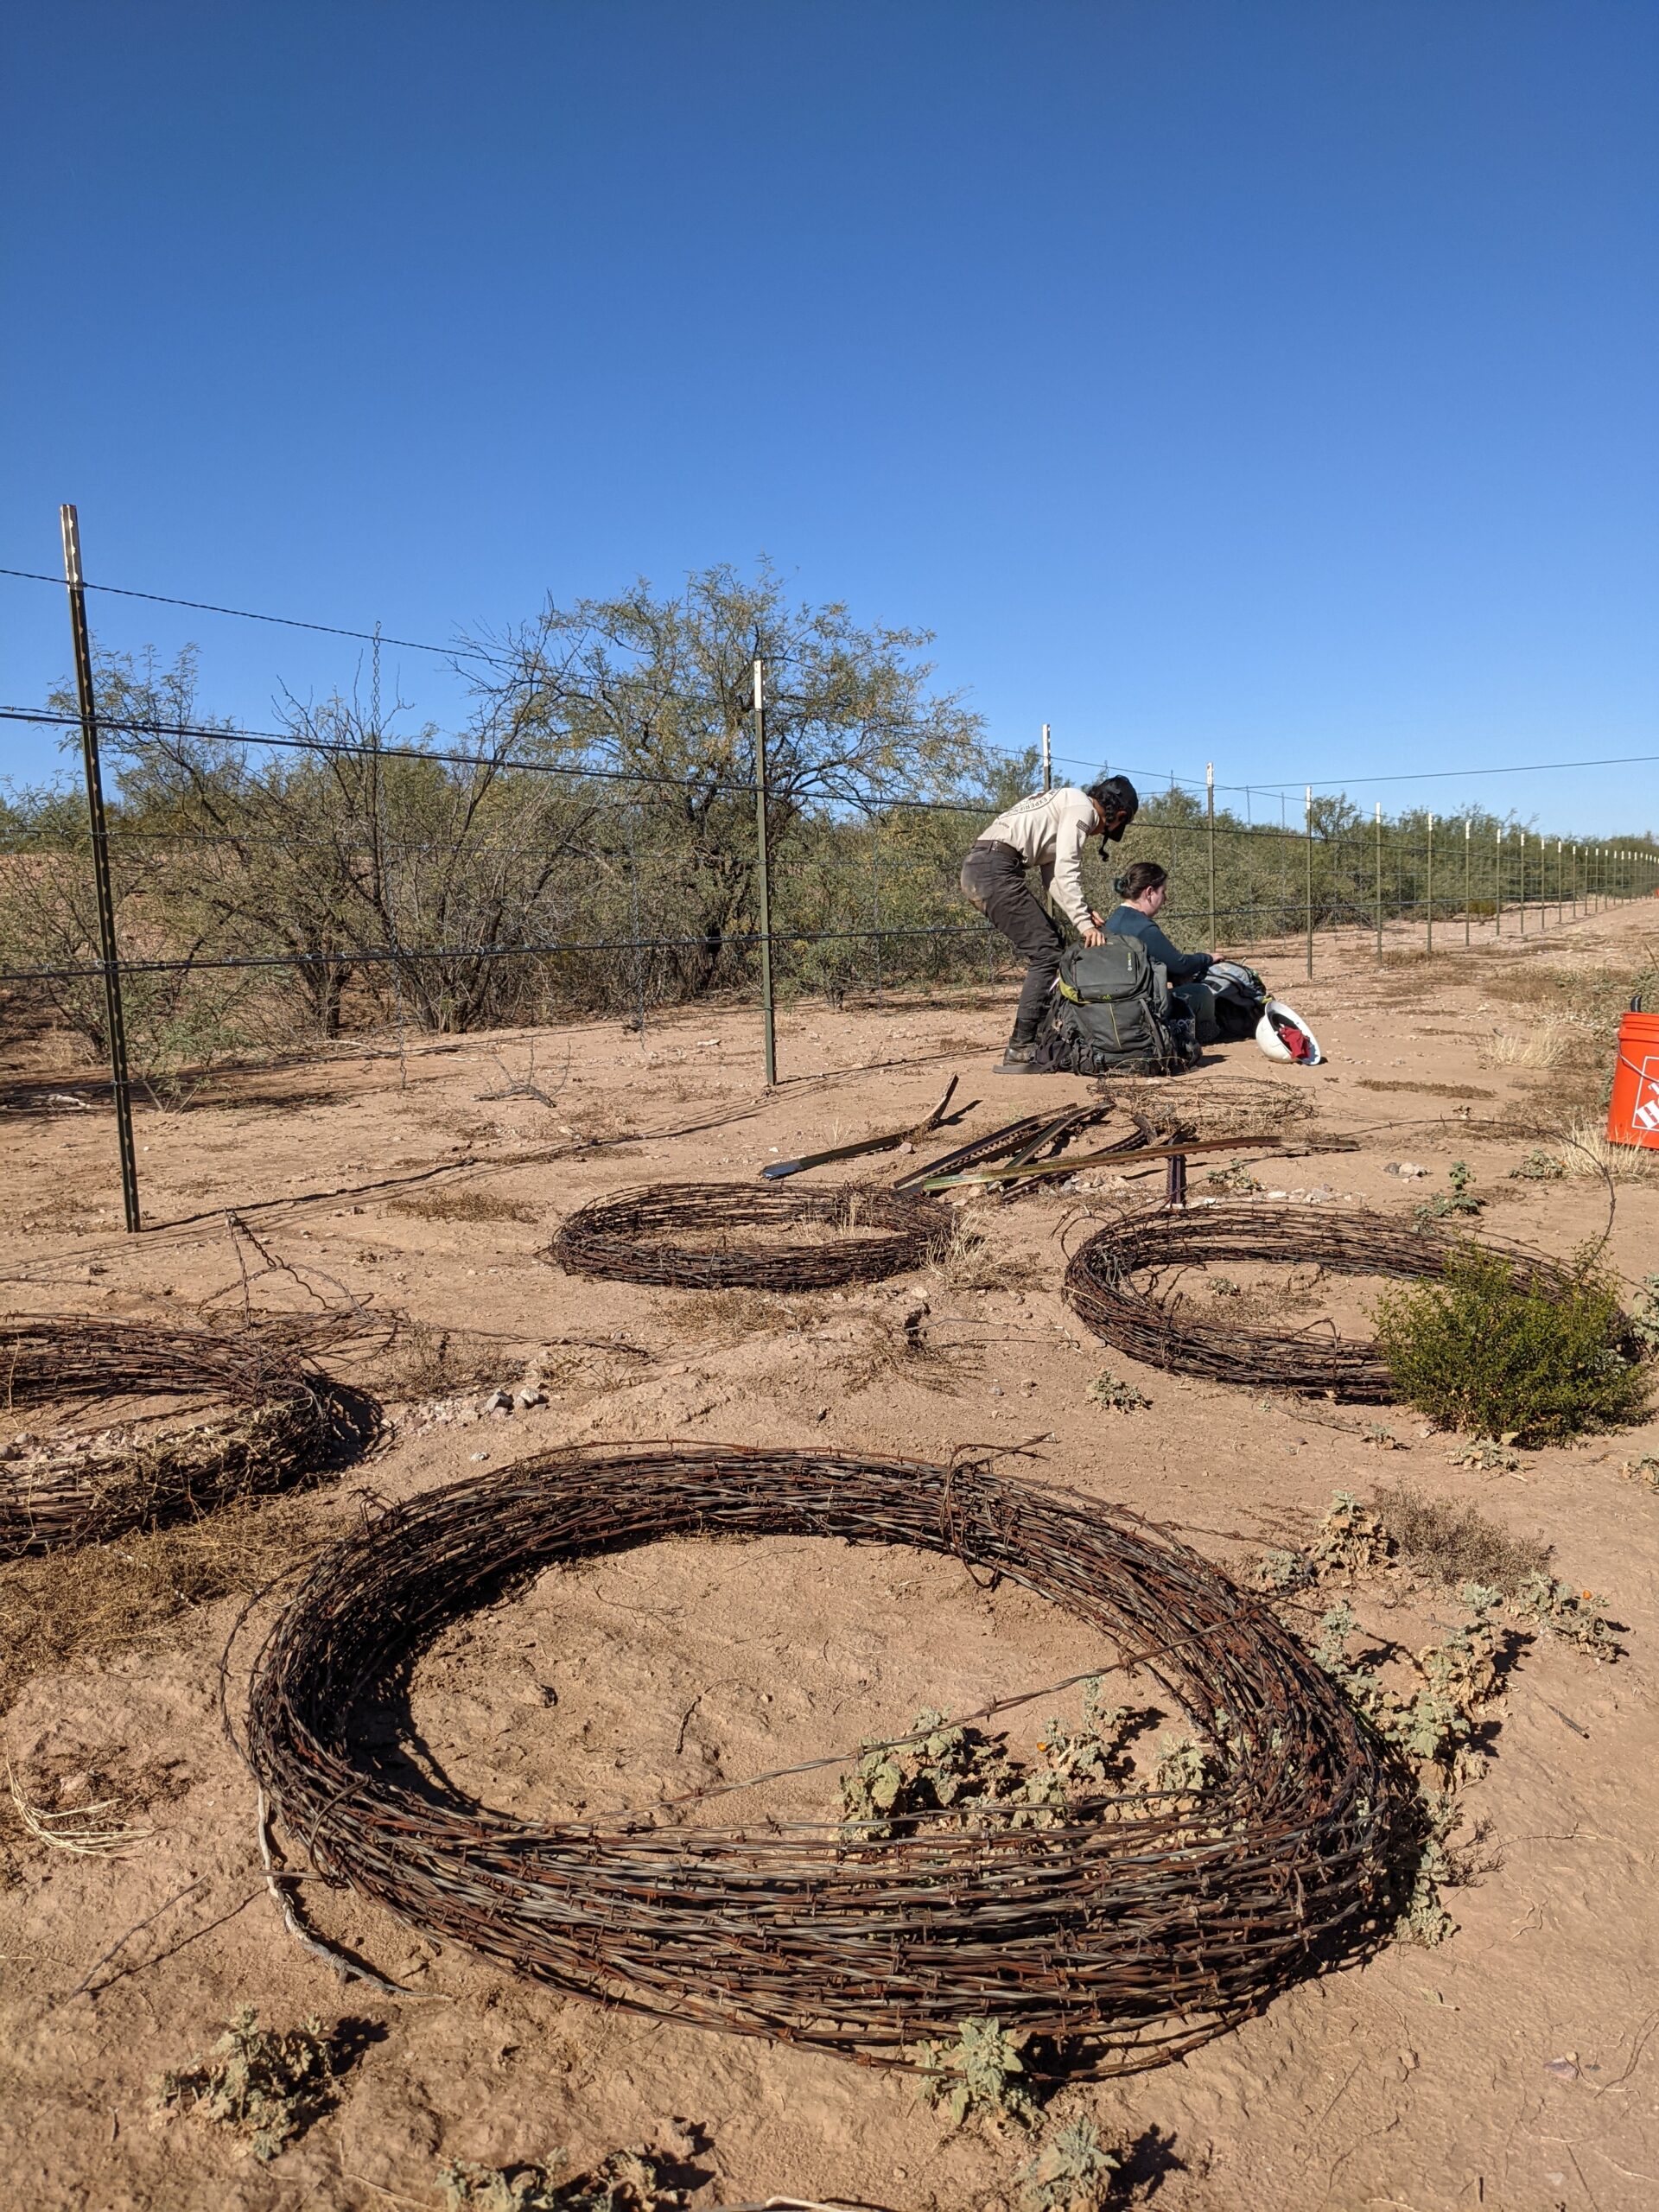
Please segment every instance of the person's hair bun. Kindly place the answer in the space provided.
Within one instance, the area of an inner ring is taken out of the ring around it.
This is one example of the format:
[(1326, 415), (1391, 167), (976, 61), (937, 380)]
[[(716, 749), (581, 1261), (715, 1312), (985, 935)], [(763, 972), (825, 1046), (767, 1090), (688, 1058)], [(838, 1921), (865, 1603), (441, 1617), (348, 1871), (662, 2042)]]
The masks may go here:
[(1115, 878), (1112, 886), (1115, 895), (1122, 899), (1128, 897), (1127, 875), (1121, 874)]

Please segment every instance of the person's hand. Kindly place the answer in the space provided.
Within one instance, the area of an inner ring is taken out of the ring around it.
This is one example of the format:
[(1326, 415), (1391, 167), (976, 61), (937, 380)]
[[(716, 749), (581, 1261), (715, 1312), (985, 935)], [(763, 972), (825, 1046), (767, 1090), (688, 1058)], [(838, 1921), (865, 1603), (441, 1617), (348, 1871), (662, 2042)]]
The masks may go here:
[(1096, 930), (1103, 930), (1104, 925), (1103, 917), (1097, 912), (1090, 909), (1091, 921)]
[(1098, 947), (1103, 945), (1105, 939), (1103, 931), (1098, 927), (1084, 928), (1080, 933), (1083, 944), (1090, 947)]

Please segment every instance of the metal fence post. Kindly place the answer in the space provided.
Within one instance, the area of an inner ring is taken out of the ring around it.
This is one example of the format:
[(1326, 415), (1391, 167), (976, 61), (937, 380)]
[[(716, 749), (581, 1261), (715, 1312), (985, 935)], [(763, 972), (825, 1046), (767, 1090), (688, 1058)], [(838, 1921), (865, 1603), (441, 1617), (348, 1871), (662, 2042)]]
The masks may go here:
[(1380, 801), (1375, 803), (1374, 832), (1375, 846), (1375, 919), (1376, 956), (1380, 962), (1382, 950), (1383, 912), (1382, 872), (1382, 817)]
[(1465, 949), (1471, 944), (1471, 820), (1465, 815), (1465, 838), (1464, 902), (1465, 912)]
[(79, 713), (111, 1065), (125, 1226), (129, 1233), (138, 1233), (142, 1226), (137, 1185), (120, 972), (118, 964), (105, 812), (102, 785), (92, 666), (86, 613), (77, 510), (73, 505), (60, 505), (60, 522)]
[(1306, 849), (1305, 898), (1306, 933), (1306, 967), (1307, 978), (1312, 979), (1314, 972), (1313, 937), (1313, 820), (1311, 785), (1305, 787)]
[(1217, 939), (1215, 792), (1213, 762), (1206, 765), (1206, 799), (1208, 843), (1209, 946), (1212, 955), (1218, 950)]
[(1527, 893), (1526, 852), (1526, 833), (1523, 826), (1518, 829), (1519, 853), (1519, 933), (1523, 939), (1526, 933)]
[(1431, 811), (1427, 817), (1427, 952), (1433, 954), (1433, 830), (1434, 818)]
[(770, 1089), (777, 1081), (775, 1015), (769, 871), (769, 836), (763, 662), (758, 657), (753, 663), (759, 905), (765, 1084)]

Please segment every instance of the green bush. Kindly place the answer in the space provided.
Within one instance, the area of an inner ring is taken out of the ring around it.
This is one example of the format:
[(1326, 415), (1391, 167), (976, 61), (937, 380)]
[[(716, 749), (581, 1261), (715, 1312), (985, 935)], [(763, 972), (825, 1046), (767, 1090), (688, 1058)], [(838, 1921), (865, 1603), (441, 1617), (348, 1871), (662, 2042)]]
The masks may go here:
[(1628, 1327), (1613, 1289), (1598, 1275), (1582, 1274), (1560, 1293), (1548, 1294), (1517, 1281), (1507, 1258), (1471, 1249), (1448, 1257), (1442, 1277), (1390, 1288), (1378, 1301), (1376, 1338), (1400, 1397), (1440, 1423), (1481, 1435), (1535, 1443), (1642, 1417), (1646, 1407), (1647, 1379), (1643, 1365), (1630, 1355)]

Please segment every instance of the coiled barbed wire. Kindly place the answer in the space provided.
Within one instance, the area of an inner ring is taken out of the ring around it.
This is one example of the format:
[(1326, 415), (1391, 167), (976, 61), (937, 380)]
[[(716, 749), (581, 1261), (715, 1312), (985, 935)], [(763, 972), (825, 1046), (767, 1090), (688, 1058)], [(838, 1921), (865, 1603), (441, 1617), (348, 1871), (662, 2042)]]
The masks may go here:
[[(574, 1274), (683, 1287), (747, 1287), (776, 1291), (801, 1291), (872, 1281), (920, 1265), (950, 1237), (952, 1217), (931, 1200), (874, 1185), (805, 1188), (686, 1183), (660, 1185), (585, 1205), (569, 1217), (542, 1257)], [(816, 1227), (848, 1232), (843, 1237), (791, 1244), (744, 1243), (734, 1231)], [(719, 1240), (706, 1245), (674, 1241), (676, 1236)]]
[[(1322, 1320), (1294, 1331), (1249, 1329), (1209, 1318), (1163, 1276), (1210, 1262), (1273, 1262), (1300, 1263), (1346, 1275), (1370, 1275), (1402, 1280), (1440, 1275), (1449, 1256), (1471, 1248), (1469, 1239), (1373, 1211), (1332, 1212), (1304, 1205), (1205, 1204), (1189, 1207), (1160, 1207), (1120, 1217), (1079, 1247), (1066, 1268), (1065, 1295), (1088, 1327), (1105, 1342), (1144, 1364), (1234, 1383), (1329, 1395), (1348, 1402), (1387, 1403), (1395, 1396), (1389, 1370), (1373, 1340), (1340, 1338)], [(1516, 1287), (1560, 1294), (1569, 1285), (1568, 1271), (1524, 1249), (1484, 1243), (1479, 1248), (1508, 1260)]]
[[(1271, 1612), (1190, 1549), (1123, 1510), (967, 1465), (669, 1442), (557, 1451), (400, 1503), (326, 1554), (274, 1625), (253, 1663), (248, 1712), (249, 1759), (290, 1852), (418, 1930), (569, 1992), (663, 2018), (814, 2045), (885, 2064), (928, 2063), (914, 2045), (994, 2013), (1012, 2031), (1094, 2039), (1087, 2070), (1125, 2074), (1161, 2063), (1233, 2024), (1293, 1980), (1365, 1950), (1390, 1929), (1410, 1878), (1411, 1791), (1381, 1742)], [(686, 1825), (686, 1799), (537, 1827), (478, 1804), (440, 1774), (418, 1787), (386, 1713), (398, 1709), (411, 1665), (448, 1624), (546, 1567), (670, 1537), (770, 1535), (921, 1547), (1009, 1580), (1061, 1606), (1116, 1649), (1101, 1665), (1145, 1666), (1214, 1745), (1217, 1777), (1200, 1797), (1098, 1784), (1049, 1828), (1020, 1828), (992, 1805), (957, 1827), (926, 1823), (879, 1841), (834, 1822), (772, 1821), (749, 1827)]]
[[(268, 1492), (358, 1456), (380, 1433), (379, 1407), (368, 1395), (331, 1381), (312, 1362), (337, 1332), (326, 1323), (273, 1317), (262, 1328), (168, 1327), (93, 1317), (48, 1316), (0, 1321), (0, 1410), (48, 1414), (53, 1432), (14, 1438), (0, 1459), (0, 1560), (106, 1540), (131, 1529), (185, 1518), (241, 1496)], [(111, 1425), (88, 1433), (83, 1417), (94, 1406), (111, 1409)]]

